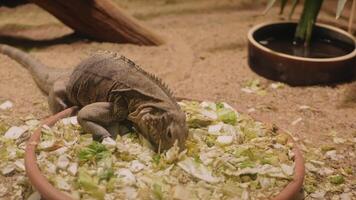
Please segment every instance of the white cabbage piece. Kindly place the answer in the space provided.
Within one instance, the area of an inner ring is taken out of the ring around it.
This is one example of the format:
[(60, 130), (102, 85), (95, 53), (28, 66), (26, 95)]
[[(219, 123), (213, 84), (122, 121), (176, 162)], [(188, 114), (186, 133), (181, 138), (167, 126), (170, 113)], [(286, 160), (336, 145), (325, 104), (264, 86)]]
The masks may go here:
[(142, 162), (147, 165), (149, 165), (150, 164), (152, 160), (152, 156), (154, 155), (154, 152), (148, 149), (148, 150), (143, 151), (142, 153), (137, 156), (138, 160)]
[(333, 174), (334, 172), (334, 170), (332, 168), (324, 167), (322, 168), (317, 172), (321, 175), (324, 176), (329, 176)]
[(346, 142), (348, 140), (338, 137), (335, 136), (333, 139), (333, 142), (336, 144), (342, 144)]
[(21, 171), (25, 171), (24, 159), (18, 159), (14, 162), (14, 166), (15, 165), (17, 170)]
[(2, 184), (0, 184), (0, 197), (2, 197), (6, 195), (8, 191), (8, 188), (6, 187)]
[(59, 169), (61, 169), (65, 170), (69, 164), (70, 162), (66, 154), (64, 154), (60, 156), (59, 157), (56, 164)]
[(77, 174), (78, 170), (78, 163), (70, 163), (70, 164), (67, 169), (68, 172), (73, 176), (75, 176)]
[(4, 138), (11, 139), (17, 139), (23, 135), (27, 130), (28, 129), (23, 126), (23, 127), (14, 126), (10, 128), (6, 131), (6, 132), (4, 136)]
[(265, 189), (270, 187), (273, 186), (274, 182), (275, 182), (273, 178), (263, 177), (259, 177), (258, 180), (262, 188)]
[(234, 137), (231, 135), (225, 135), (227, 136), (223, 135), (225, 136), (219, 136), (217, 137), (216, 142), (220, 145), (224, 146), (225, 145), (229, 145), (233, 143)]
[(326, 191), (320, 190), (319, 190), (315, 192), (310, 194), (310, 196), (316, 199), (321, 199), (319, 200), (325, 199), (325, 197)]
[(191, 199), (193, 198), (192, 194), (189, 189), (190, 188), (188, 188), (183, 185), (179, 184), (174, 187), (173, 199), (178, 200), (184, 200)]
[(324, 166), (325, 164), (325, 162), (317, 160), (308, 160), (312, 163), (320, 166)]
[(43, 141), (38, 144), (38, 148), (41, 149), (46, 149), (50, 148), (54, 146), (56, 142), (55, 140), (47, 140)]
[(292, 176), (294, 172), (294, 163), (293, 165), (289, 165), (282, 163), (281, 166), (281, 168), (284, 174), (286, 174), (288, 176)]
[[(4, 187), (1, 185), (0, 186), (1, 186), (0, 189), (0, 197), (3, 197), (8, 194), (8, 189)], [(11, 199), (13, 199), (17, 198), (13, 196), (13, 198)]]
[(16, 159), (17, 155), (17, 153), (18, 149), (14, 146), (8, 146), (6, 150), (8, 154), (9, 155), (7, 155), (9, 159)]
[(115, 139), (114, 141), (111, 137), (107, 137), (103, 139), (102, 143), (105, 147), (111, 151), (114, 151), (116, 147), (116, 144), (117, 146)]
[(241, 198), (241, 200), (249, 200), (250, 199), (249, 195), (250, 196), (248, 191), (246, 190), (245, 189), (242, 193)]
[(4, 175), (8, 175), (15, 171), (15, 165), (13, 164), (9, 164), (7, 165), (3, 167), (2, 166), (1, 173)]
[(294, 126), (301, 122), (303, 119), (304, 118), (300, 117), (291, 122), (291, 125)]
[(336, 161), (342, 158), (342, 157), (341, 155), (337, 155), (337, 151), (335, 150), (329, 150), (331, 151), (327, 151), (325, 154), (325, 157), (330, 159)]
[(234, 126), (233, 126), (229, 124), (224, 124), (223, 127), (223, 132), (225, 135), (229, 135), (236, 136), (238, 135), (238, 133)]
[(72, 188), (71, 187), (65, 179), (61, 177), (56, 177), (55, 181), (56, 183), (56, 187), (59, 189), (68, 191)]
[(280, 82), (274, 82), (276, 83), (271, 83), (270, 86), (272, 89), (280, 89), (284, 87), (286, 85)]
[(236, 176), (238, 176), (246, 174), (255, 174), (268, 175), (269, 177), (282, 178), (287, 178), (287, 177), (283, 172), (281, 168), (272, 166), (273, 165), (265, 164), (263, 166), (259, 165), (255, 167), (248, 167), (229, 173), (230, 174)]
[(139, 161), (137, 160), (133, 160), (130, 165), (130, 168), (129, 168), (132, 172), (136, 173), (144, 169), (146, 166)]
[(0, 103), (0, 108), (1, 110), (5, 110), (9, 109), (13, 107), (13, 103), (10, 101), (8, 100), (6, 101), (1, 104)]
[(39, 192), (36, 191), (32, 193), (27, 199), (28, 200), (41, 200), (41, 196)]
[(129, 200), (133, 200), (137, 199), (138, 194), (135, 188), (134, 187), (130, 187), (128, 186), (123, 188), (120, 190), (124, 193), (125, 199)]
[(172, 147), (165, 153), (165, 160), (169, 163), (171, 163), (177, 160), (178, 160), (179, 156), (179, 152), (178, 141), (176, 141)]
[(208, 132), (215, 135), (218, 135), (222, 129), (222, 128), (224, 124), (221, 122), (220, 123), (213, 125), (208, 126)]
[(46, 161), (44, 165), (47, 172), (51, 174), (56, 173), (57, 167), (56, 165), (51, 162), (47, 161)]
[(312, 164), (313, 163), (307, 162), (305, 165), (306, 169), (311, 172), (318, 172), (319, 169)]
[(131, 186), (135, 184), (136, 183), (136, 179), (134, 174), (128, 169), (124, 168), (119, 169), (116, 173), (115, 171), (115, 174), (124, 185)]
[(204, 108), (205, 109), (210, 109), (214, 111), (216, 111), (217, 107), (216, 109), (216, 104), (213, 102), (208, 101), (204, 101), (200, 103), (200, 107)]
[(154, 148), (154, 147), (149, 140), (148, 140), (144, 137), (142, 137), (144, 136), (140, 134), (138, 135), (143, 147), (146, 148), (151, 149), (153, 152)]
[(183, 170), (192, 175), (195, 177), (210, 183), (218, 183), (220, 180), (220, 178), (212, 176), (212, 172), (206, 167), (202, 164), (195, 162), (194, 159), (190, 158), (191, 157), (186, 157), (185, 159), (177, 163), (179, 167), (181, 167)]
[(77, 116), (73, 116), (71, 117), (64, 118), (60, 121), (65, 125), (69, 125), (70, 124), (74, 125), (78, 125)]
[(351, 200), (354, 196), (355, 198), (355, 193), (354, 195), (350, 192), (345, 192), (341, 194), (340, 194), (339, 198), (340, 196), (340, 200)]
[(59, 148), (54, 151), (50, 152), (54, 154), (55, 154), (59, 156), (59, 155), (63, 155), (64, 154), (69, 150), (68, 147), (64, 146), (60, 148)]
[(235, 112), (235, 110), (232, 106), (225, 102), (222, 102), (222, 103), (225, 109), (226, 108), (232, 110)]
[(212, 148), (206, 149), (204, 149), (200, 152), (199, 157), (201, 161), (202, 161), (204, 165), (208, 165), (210, 164), (218, 157), (222, 154), (223, 154), (223, 150), (221, 148), (213, 147)]
[(204, 109), (203, 109), (199, 112), (206, 117), (210, 118), (212, 120), (217, 120), (218, 118), (217, 114), (216, 113), (216, 112)]
[(29, 119), (31, 120), (27, 120), (25, 123), (26, 125), (30, 127), (30, 129), (32, 129), (36, 127), (36, 126), (40, 124), (40, 121), (35, 119)]

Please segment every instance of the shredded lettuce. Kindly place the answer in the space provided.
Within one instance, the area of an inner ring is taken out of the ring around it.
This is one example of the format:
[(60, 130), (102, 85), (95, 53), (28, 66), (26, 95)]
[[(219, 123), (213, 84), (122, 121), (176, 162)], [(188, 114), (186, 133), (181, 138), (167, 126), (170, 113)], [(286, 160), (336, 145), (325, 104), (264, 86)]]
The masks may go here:
[(235, 111), (229, 108), (225, 108), (224, 104), (222, 103), (217, 103), (217, 111), (218, 119), (225, 123), (233, 125), (235, 125), (237, 121), (237, 116)]
[(78, 182), (79, 186), (89, 194), (97, 199), (104, 199), (105, 191), (104, 189), (99, 186), (99, 178), (97, 177), (92, 177), (89, 173), (85, 168), (79, 168), (78, 172)]
[(80, 162), (85, 162), (89, 161), (92, 162), (96, 162), (104, 158), (111, 156), (111, 154), (109, 150), (102, 144), (98, 142), (94, 141), (89, 146), (84, 148), (79, 151), (78, 156)]
[[(179, 152), (176, 145), (167, 151), (160, 154), (155, 153), (148, 141), (135, 131), (119, 136), (115, 139), (107, 138), (101, 143), (93, 140), (91, 134), (84, 134), (74, 117), (63, 120), (51, 128), (45, 126), (37, 154), (38, 164), (45, 176), (59, 189), (77, 199), (165, 199), (173, 197), (177, 199), (232, 199), (236, 198), (249, 199), (267, 199), (280, 191), (291, 179), (294, 171), (292, 155), (290, 157), (291, 146), (287, 144), (288, 136), (276, 133), (268, 134), (263, 124), (237, 112), (226, 103), (184, 101), (179, 103), (186, 115), (190, 133), (186, 142), (186, 150)], [(24, 177), (23, 164), (24, 142), (17, 146), (18, 139), (7, 139), (0, 136), (0, 148), (5, 150), (0, 152), (0, 167), (7, 176), (13, 176), (21, 173)], [(20, 196), (26, 198), (34, 191), (26, 180), (11, 191), (21, 191)], [(34, 127), (36, 123), (33, 118), (26, 124)]]

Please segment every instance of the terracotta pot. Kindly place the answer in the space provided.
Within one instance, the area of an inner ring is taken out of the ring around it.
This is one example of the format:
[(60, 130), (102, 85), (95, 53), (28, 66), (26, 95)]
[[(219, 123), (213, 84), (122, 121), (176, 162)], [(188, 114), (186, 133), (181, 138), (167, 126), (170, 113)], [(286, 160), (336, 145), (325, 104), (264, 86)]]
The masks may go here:
[[(36, 130), (27, 143), (25, 155), (25, 166), (27, 175), (31, 183), (41, 195), (43, 199), (54, 200), (71, 200), (71, 197), (52, 186), (46, 178), (41, 172), (37, 164), (36, 153), (35, 153), (37, 145), (40, 140), (41, 131), (41, 127)], [(273, 200), (287, 200), (291, 199), (300, 191), (303, 184), (305, 170), (303, 157), (296, 143), (294, 143), (293, 151), (295, 155), (295, 172), (292, 180), (278, 195), (273, 198)], [(77, 110), (75, 107), (72, 107), (54, 115), (46, 119), (42, 124), (45, 125), (52, 126), (58, 121), (63, 118), (73, 115)], [(291, 137), (289, 141), (294, 141)]]
[[(298, 194), (301, 190), (303, 184), (305, 173), (304, 159), (300, 150), (298, 146), (294, 140), (291, 137), (288, 139), (294, 143), (293, 149), (295, 166), (293, 179), (279, 194), (275, 196), (272, 200), (288, 200), (295, 199)], [(283, 133), (286, 134), (288, 133)]]
[[(71, 198), (57, 189), (52, 186), (47, 179), (41, 172), (37, 164), (36, 153), (36, 148), (40, 140), (42, 126), (35, 130), (35, 131), (32, 135), (28, 141), (26, 145), (25, 156), (25, 165), (26, 173), (31, 183), (41, 195), (43, 199), (54, 200), (71, 200)], [(72, 107), (67, 109), (48, 118), (41, 123), (41, 125), (45, 125), (52, 126), (59, 120), (66, 117), (73, 115), (77, 109), (76, 107)]]
[(259, 42), (263, 38), (274, 37), (277, 41), (280, 36), (293, 35), (297, 24), (294, 22), (273, 22), (255, 26), (248, 32), (248, 61), (250, 68), (258, 74), (272, 80), (284, 82), (294, 86), (303, 85), (308, 85), (332, 83), (352, 80), (356, 67), (356, 42), (353, 36), (342, 30), (328, 25), (317, 24), (314, 29), (313, 34), (313, 38), (330, 38), (330, 41), (342, 42), (352, 48), (351, 50), (341, 56), (329, 58), (309, 58), (296, 56), (285, 53), (278, 52), (267, 47)]

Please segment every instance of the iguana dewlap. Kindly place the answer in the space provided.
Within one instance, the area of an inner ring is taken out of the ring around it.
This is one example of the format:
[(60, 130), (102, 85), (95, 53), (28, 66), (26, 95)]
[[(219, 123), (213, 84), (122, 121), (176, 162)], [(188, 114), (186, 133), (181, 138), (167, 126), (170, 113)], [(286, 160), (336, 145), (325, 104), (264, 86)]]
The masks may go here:
[(7, 55), (20, 63), (29, 70), (39, 87), (49, 95), (48, 102), (51, 110), (54, 114), (71, 106), (79, 106), (78, 121), (84, 130), (93, 134), (94, 138), (99, 140), (112, 135), (111, 127), (119, 125), (124, 125), (131, 124), (147, 139), (158, 149), (165, 150), (170, 148), (177, 140), (179, 146), (183, 150), (188, 131), (185, 120), (185, 115), (180, 108), (169, 89), (161, 80), (146, 72), (128, 59), (115, 53), (107, 52), (101, 52), (83, 61), (72, 71), (62, 71), (49, 68), (31, 57), (24, 52), (15, 48), (5, 45), (0, 45), (0, 52)]

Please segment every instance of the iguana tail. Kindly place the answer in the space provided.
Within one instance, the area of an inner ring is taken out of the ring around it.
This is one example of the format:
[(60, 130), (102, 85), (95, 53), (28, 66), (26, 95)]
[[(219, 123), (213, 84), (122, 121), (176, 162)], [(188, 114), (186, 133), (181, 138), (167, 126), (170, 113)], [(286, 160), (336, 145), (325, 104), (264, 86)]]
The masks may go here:
[(4, 54), (15, 60), (27, 69), (28, 69), (39, 88), (47, 94), (49, 93), (49, 91), (53, 84), (55, 80), (57, 80), (61, 74), (65, 73), (64, 72), (51, 68), (48, 67), (39, 61), (35, 59), (28, 54), (16, 48), (7, 45), (1, 44), (0, 45), (0, 53)]

